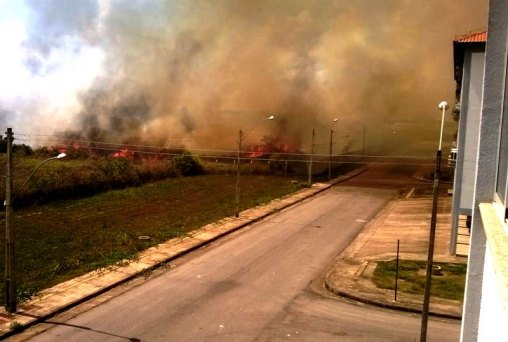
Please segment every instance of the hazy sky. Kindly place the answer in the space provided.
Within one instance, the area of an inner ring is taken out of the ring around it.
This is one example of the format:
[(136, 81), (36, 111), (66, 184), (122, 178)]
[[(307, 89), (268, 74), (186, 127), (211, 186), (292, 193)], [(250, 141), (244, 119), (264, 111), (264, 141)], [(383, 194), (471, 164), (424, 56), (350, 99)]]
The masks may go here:
[(442, 100), (454, 103), (452, 41), (455, 36), (486, 27), (488, 0), (194, 0), (25, 0), (0, 0), (0, 39), (2, 43), (0, 58), (0, 125), (13, 128), (15, 133), (56, 134), (63, 132), (91, 140), (168, 145), (180, 140), (192, 147), (232, 146), (237, 129), (248, 127), (269, 114), (276, 114), (277, 119), (259, 128), (258, 135), (268, 133), (278, 136), (296, 146), (306, 145), (312, 127), (324, 131), (334, 117), (340, 118), (337, 129), (353, 134), (365, 126), (382, 134), (396, 130), (407, 135), (421, 134), (422, 138), (435, 133), (440, 119), (437, 104)]

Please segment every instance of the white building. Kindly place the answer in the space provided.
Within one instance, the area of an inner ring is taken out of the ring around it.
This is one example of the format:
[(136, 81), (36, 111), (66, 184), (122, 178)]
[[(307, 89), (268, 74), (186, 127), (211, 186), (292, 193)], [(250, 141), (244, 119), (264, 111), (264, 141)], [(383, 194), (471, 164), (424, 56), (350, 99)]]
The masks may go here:
[[(481, 108), (477, 135), (471, 138), (477, 140), (477, 153), (473, 155), (475, 166), (473, 186), (471, 237), (461, 335), (461, 341), (508, 341), (508, 172), (508, 57), (508, 0), (490, 0), (488, 31), (484, 63)], [(462, 107), (466, 102), (462, 98)], [(459, 137), (465, 132), (459, 132)]]
[(457, 85), (456, 95), (458, 102), (453, 111), (454, 119), (458, 120), (457, 147), (452, 208), (452, 229), (450, 245), (450, 254), (456, 254), (458, 227), (460, 214), (468, 217), (468, 226), (472, 215), (474, 186), (474, 182), (476, 171), (476, 162), (478, 147), (479, 128), (482, 98), (485, 54), (486, 31), (481, 31), (462, 36), (453, 41), (453, 47), (455, 78)]

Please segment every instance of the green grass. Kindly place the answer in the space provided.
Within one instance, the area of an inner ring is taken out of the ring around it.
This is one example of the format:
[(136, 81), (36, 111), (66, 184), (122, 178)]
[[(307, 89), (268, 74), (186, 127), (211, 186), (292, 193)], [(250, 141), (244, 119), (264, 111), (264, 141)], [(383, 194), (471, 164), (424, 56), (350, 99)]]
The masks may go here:
[[(18, 297), (22, 299), (29, 298), (43, 289), (93, 270), (111, 265), (126, 259), (134, 259), (139, 251), (174, 237), (185, 236), (188, 232), (235, 213), (235, 203), (236, 165), (228, 158), (221, 162), (203, 161), (185, 155), (167, 159), (139, 159), (131, 160), (100, 157), (78, 158), (70, 157), (45, 163), (22, 189), (21, 185), (38, 164), (46, 159), (48, 155), (24, 156), (20, 154), (13, 157), (14, 209), (14, 227), (16, 238), (16, 270)], [(288, 167), (288, 177), (282, 177), (286, 170), (278, 163), (268, 163), (263, 161), (241, 164), (241, 210), (253, 207), (297, 190), (305, 185), (306, 174), (298, 175)], [(5, 235), (0, 233), (0, 275), (4, 272), (5, 244)], [(349, 164), (334, 168), (334, 176), (347, 171), (353, 166)], [(6, 170), (6, 154), (0, 154), (0, 169)], [(5, 197), (5, 182), (0, 184), (0, 197)], [(0, 212), (0, 224), (5, 225), (5, 212)], [(142, 235), (150, 236), (151, 240), (139, 240)], [(0, 281), (0, 294), (5, 284)], [(198, 173), (205, 173), (198, 176), (190, 176)], [(317, 176), (316, 181), (322, 180)]]
[[(14, 208), (14, 224), (16, 240), (16, 271), (18, 287), (18, 294), (21, 299), (28, 298), (43, 289), (93, 270), (111, 265), (125, 259), (133, 259), (139, 251), (171, 238), (181, 236), (204, 225), (234, 214), (235, 175), (204, 175), (194, 177), (172, 178), (136, 187), (105, 192), (94, 196), (73, 200), (62, 200), (42, 205), (37, 205)], [(299, 185), (284, 177), (253, 175), (243, 175), (241, 181), (241, 204), (243, 209), (264, 203), (297, 190)], [(4, 274), (4, 251), (0, 250), (0, 274)], [(4, 249), (5, 237), (1, 233), (0, 246)], [(137, 238), (143, 235), (151, 236), (151, 240), (141, 240)], [(0, 223), (6, 224), (2, 213)], [(3, 292), (3, 281), (0, 285), (0, 293)]]
[[(465, 279), (467, 268), (467, 264), (447, 263), (435, 263), (433, 264), (441, 267), (442, 276), (432, 276), (431, 296), (462, 301), (464, 293)], [(398, 291), (413, 294), (419, 294), (423, 295), (425, 286), (425, 276), (426, 262), (422, 261), (403, 260), (399, 260), (399, 272)], [(395, 260), (379, 262), (377, 265), (372, 278), (377, 287), (385, 289), (395, 289), (395, 278), (396, 264)]]

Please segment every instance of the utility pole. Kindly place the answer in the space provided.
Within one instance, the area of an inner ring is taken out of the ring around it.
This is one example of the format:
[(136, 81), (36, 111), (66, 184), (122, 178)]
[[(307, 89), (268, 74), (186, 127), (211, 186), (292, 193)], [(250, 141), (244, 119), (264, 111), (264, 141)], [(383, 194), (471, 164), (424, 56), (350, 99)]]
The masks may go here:
[(240, 208), (240, 169), (241, 163), (242, 143), (245, 138), (262, 122), (268, 120), (272, 120), (276, 117), (273, 115), (265, 118), (258, 121), (250, 130), (245, 133), (240, 129), (238, 139), (237, 164), (236, 188), (235, 191), (235, 216), (239, 218)]
[(331, 168), (332, 160), (333, 142), (333, 133), (334, 133), (333, 129), (330, 129), (330, 134), (329, 151), (329, 160), (328, 175), (328, 179), (330, 182), (331, 178)]
[(14, 266), (15, 264), (14, 260), (15, 254), (15, 236), (12, 224), (13, 215), (12, 200), (13, 200), (12, 193), (13, 184), (12, 181), (12, 151), (13, 135), (12, 128), (7, 128), (6, 136), (7, 148), (7, 159), (6, 182), (6, 193), (5, 206), (6, 214), (5, 212), (6, 221), (5, 270), (5, 308), (7, 312), (12, 313), (16, 312), (16, 287)]
[(240, 206), (240, 161), (242, 146), (243, 134), (242, 130), (239, 130), (238, 142), (237, 161), (237, 169), (236, 186), (235, 211), (235, 216), (239, 218)]
[(426, 276), (424, 294), (422, 313), (421, 328), (420, 342), (426, 342), (427, 338), (427, 331), (431, 288), (432, 276), (433, 260), (435, 241), (435, 237), (437, 218), (438, 198), (439, 192), (440, 170), (442, 151), (442, 142), (444, 123), (444, 117), (447, 106), (447, 102), (443, 101), (438, 105), (442, 112), (440, 135), (438, 148), (436, 152), (436, 159), (433, 189), (433, 197), (429, 240), (428, 255), (426, 269)]
[(362, 155), (366, 154), (365, 153), (365, 148), (366, 132), (366, 128), (364, 125), (363, 130), (363, 135), (362, 150)]
[(314, 149), (315, 133), (315, 129), (313, 129), (312, 132), (311, 148), (309, 165), (308, 166), (308, 186), (311, 187), (312, 185), (312, 169), (313, 157)]
[[(16, 306), (17, 302), (15, 268), (15, 235), (12, 222), (13, 220), (13, 204), (14, 198), (13, 193), (12, 170), (12, 158), (13, 134), (12, 129), (8, 128), (6, 133), (7, 147), (7, 168), (5, 177), (6, 179), (6, 198), (4, 204), (6, 208), (6, 227), (5, 250), (5, 308), (8, 313), (15, 313), (17, 310)], [(19, 189), (23, 188), (39, 168), (45, 163), (51, 160), (67, 157), (65, 153), (60, 153), (58, 156), (49, 158), (43, 161), (37, 165)]]
[(438, 150), (436, 156), (436, 160), (434, 180), (433, 191), (433, 198), (430, 230), (429, 239), (428, 256), (426, 270), (426, 276), (422, 314), (421, 332), (420, 341), (425, 342), (427, 337), (428, 316), (429, 312), (430, 296), (432, 276), (433, 257), (435, 242), (435, 235), (437, 219), (438, 196), (439, 190), (441, 155), (441, 150)]

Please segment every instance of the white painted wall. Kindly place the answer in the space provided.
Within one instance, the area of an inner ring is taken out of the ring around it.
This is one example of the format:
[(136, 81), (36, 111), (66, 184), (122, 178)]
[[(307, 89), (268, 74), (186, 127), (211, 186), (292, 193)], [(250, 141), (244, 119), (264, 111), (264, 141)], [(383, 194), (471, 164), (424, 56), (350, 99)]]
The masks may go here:
[(466, 109), (467, 113), (461, 113), (461, 126), (459, 133), (459, 153), (460, 163), (462, 167), (460, 181), (460, 192), (459, 206), (460, 210), (466, 209), (470, 211), (473, 207), (473, 201), (474, 185), (476, 170), (476, 164), (478, 149), (478, 142), (483, 85), (484, 67), (485, 53), (466, 50), (465, 55), (464, 72), (469, 74), (464, 79), (470, 80), (464, 92), (467, 92), (467, 97), (468, 101), (467, 105), (462, 104), (462, 107)]
[(482, 297), (480, 313), (478, 336), (478, 341), (493, 342), (504, 342), (508, 341), (508, 314), (503, 305), (503, 300), (501, 296), (501, 292), (498, 286), (497, 279), (490, 249), (487, 247), (486, 252), (482, 288)]

